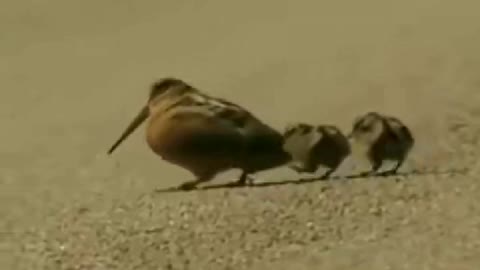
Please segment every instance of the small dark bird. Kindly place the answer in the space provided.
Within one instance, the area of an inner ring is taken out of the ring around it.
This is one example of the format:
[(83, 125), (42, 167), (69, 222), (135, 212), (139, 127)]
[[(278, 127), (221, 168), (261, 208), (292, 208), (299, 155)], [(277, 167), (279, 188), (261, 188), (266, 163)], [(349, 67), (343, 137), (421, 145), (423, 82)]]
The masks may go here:
[(397, 161), (394, 168), (382, 174), (385, 175), (395, 174), (404, 162), (414, 145), (415, 141), (410, 129), (397, 118), (391, 116), (383, 115), (377, 112), (369, 112), (361, 116), (357, 117), (354, 121), (351, 133), (347, 137), (352, 140), (352, 143), (357, 143), (366, 147), (366, 153), (369, 160), (372, 165), (372, 170), (361, 174), (365, 176), (377, 174), (377, 172), (383, 164), (385, 160)]
[(320, 179), (327, 179), (334, 172), (335, 172), (344, 160), (351, 152), (350, 144), (346, 137), (336, 126), (330, 125), (319, 125), (315, 126), (304, 123), (298, 122), (287, 125), (284, 131), (284, 149), (292, 155), (292, 161), (288, 167), (300, 173), (314, 173), (322, 166), (328, 168), (327, 172)]

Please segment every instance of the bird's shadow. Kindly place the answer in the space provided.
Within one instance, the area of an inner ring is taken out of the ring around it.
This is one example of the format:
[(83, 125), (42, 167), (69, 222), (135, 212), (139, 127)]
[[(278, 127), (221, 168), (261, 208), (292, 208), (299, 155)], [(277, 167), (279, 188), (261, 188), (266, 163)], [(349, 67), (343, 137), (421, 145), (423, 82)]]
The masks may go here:
[(344, 181), (347, 180), (359, 179), (372, 177), (379, 178), (389, 178), (393, 177), (397, 180), (407, 179), (409, 176), (422, 175), (453, 175), (464, 174), (468, 172), (468, 169), (454, 169), (442, 171), (434, 170), (414, 170), (406, 172), (398, 172), (393, 174), (389, 173), (379, 173), (371, 175), (367, 175), (364, 173), (342, 176), (334, 176), (326, 178), (318, 177), (301, 178), (294, 180), (283, 180), (254, 183), (246, 185), (239, 185), (233, 182), (223, 184), (211, 185), (191, 190), (182, 190), (175, 187), (171, 187), (163, 189), (157, 189), (154, 191), (158, 193), (173, 192), (205, 191), (207, 190), (218, 189), (252, 188), (259, 188), (266, 187), (287, 185), (291, 184), (298, 185), (336, 180)]

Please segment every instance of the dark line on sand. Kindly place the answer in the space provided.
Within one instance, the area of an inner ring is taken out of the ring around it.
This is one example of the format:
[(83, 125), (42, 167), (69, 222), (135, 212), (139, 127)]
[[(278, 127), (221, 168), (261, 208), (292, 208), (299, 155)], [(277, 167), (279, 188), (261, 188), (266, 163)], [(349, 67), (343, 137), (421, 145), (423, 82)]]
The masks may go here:
[(158, 193), (175, 192), (181, 192), (202, 191), (214, 189), (223, 189), (246, 188), (260, 188), (265, 187), (286, 185), (293, 184), (297, 185), (306, 184), (317, 182), (323, 182), (333, 180), (350, 180), (357, 179), (378, 178), (376, 177), (387, 178), (396, 177), (395, 180), (399, 181), (398, 177), (406, 178), (410, 176), (433, 175), (459, 175), (466, 174), (469, 170), (467, 167), (462, 169), (455, 169), (442, 171), (434, 170), (420, 171), (422, 170), (414, 170), (407, 172), (398, 172), (394, 174), (387, 174), (381, 173), (370, 176), (366, 176), (362, 174), (358, 174), (343, 176), (338, 176), (330, 177), (326, 179), (317, 177), (306, 178), (302, 178), (294, 180), (285, 180), (262, 182), (244, 186), (237, 185), (233, 182), (207, 186), (192, 190), (180, 190), (175, 187), (171, 187), (163, 189), (158, 189), (154, 191)]

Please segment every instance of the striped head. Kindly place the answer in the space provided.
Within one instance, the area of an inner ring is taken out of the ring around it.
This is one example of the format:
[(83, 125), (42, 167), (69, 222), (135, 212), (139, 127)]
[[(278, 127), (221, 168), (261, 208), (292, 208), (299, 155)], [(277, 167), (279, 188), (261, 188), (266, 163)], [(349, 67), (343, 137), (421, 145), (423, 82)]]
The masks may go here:
[(171, 106), (170, 102), (162, 102), (166, 100), (173, 99), (176, 97), (181, 97), (188, 93), (194, 93), (199, 91), (197, 90), (182, 80), (172, 77), (165, 77), (165, 78), (158, 80), (151, 85), (150, 89), (147, 104), (143, 106), (137, 114), (132, 120), (120, 136), (108, 150), (108, 154), (112, 154), (124, 140), (125, 140), (153, 113), (158, 110), (165, 110), (164, 106)]
[(155, 103), (167, 97), (172, 97), (181, 96), (187, 93), (198, 92), (194, 87), (182, 80), (174, 77), (166, 77), (156, 81), (151, 85), (148, 99), (148, 103)]
[(317, 128), (318, 131), (333, 137), (334, 136), (339, 136), (343, 135), (341, 131), (340, 131), (338, 127), (331, 125), (321, 125), (317, 126)]
[(318, 127), (317, 125), (317, 130), (323, 137), (323, 138), (327, 139), (326, 141), (333, 144), (338, 151), (343, 153), (346, 155), (351, 153), (351, 146), (349, 141), (347, 137), (337, 126), (331, 125), (319, 125)]
[(308, 124), (300, 122), (287, 124), (283, 132), (283, 141), (284, 139), (283, 149), (291, 155), (293, 159), (298, 160), (303, 160), (307, 158), (311, 148), (317, 142), (321, 135), (318, 132), (313, 125)]
[(384, 132), (385, 126), (384, 116), (376, 112), (370, 112), (358, 117), (354, 120), (351, 132), (348, 137), (356, 142), (365, 144), (370, 145), (374, 143), (381, 137)]
[(299, 135), (304, 135), (308, 134), (312, 131), (314, 127), (312, 125), (300, 122), (296, 122), (292, 123), (288, 123), (285, 128), (283, 132), (283, 135), (285, 139), (289, 139), (288, 138), (293, 136), (294, 135), (298, 136)]

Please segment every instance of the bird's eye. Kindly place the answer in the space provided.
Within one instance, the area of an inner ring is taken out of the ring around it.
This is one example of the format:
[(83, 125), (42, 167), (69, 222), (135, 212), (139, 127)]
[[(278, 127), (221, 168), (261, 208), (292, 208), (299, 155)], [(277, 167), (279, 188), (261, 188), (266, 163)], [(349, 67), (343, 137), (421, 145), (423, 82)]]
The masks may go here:
[(292, 136), (295, 131), (295, 128), (291, 127), (293, 128), (290, 128), (286, 129), (284, 133), (284, 137), (287, 138), (291, 136)]
[(360, 130), (366, 132), (367, 132), (371, 130), (371, 126), (367, 125), (363, 125), (359, 127)]

